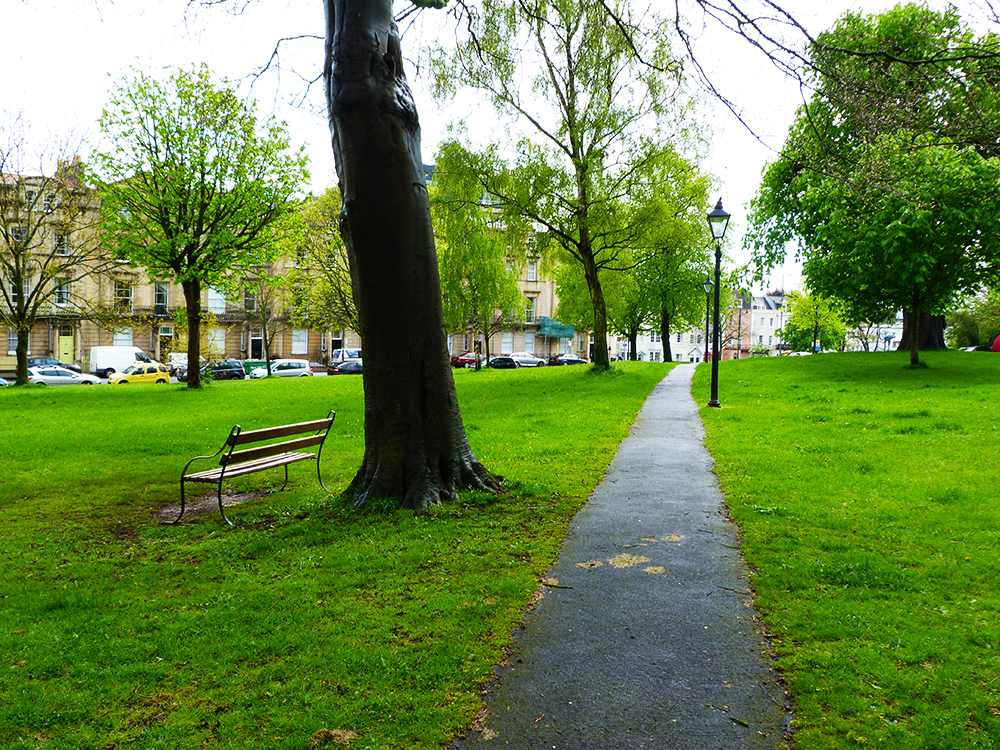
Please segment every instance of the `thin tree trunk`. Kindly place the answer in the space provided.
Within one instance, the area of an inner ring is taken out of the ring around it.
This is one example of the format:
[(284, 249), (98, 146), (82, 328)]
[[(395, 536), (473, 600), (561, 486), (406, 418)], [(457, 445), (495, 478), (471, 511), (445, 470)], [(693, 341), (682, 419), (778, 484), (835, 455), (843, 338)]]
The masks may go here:
[(201, 387), (200, 356), (201, 310), (200, 296), (201, 290), (201, 284), (198, 279), (182, 281), (182, 288), (185, 297), (188, 329), (187, 356), (187, 387), (196, 389)]
[[(19, 327), (17, 343), (15, 351), (16, 357), (16, 370), (15, 385), (28, 385), (28, 368), (27, 359), (29, 351), (30, 333), (30, 328), (27, 329)], [(24, 288), (22, 283), (21, 290)]]
[(326, 62), (324, 71), (333, 146), (343, 202), (341, 230), (350, 258), (365, 358), (365, 456), (350, 489), (359, 508), (380, 497), (401, 497), (405, 506), (420, 510), (442, 501), (456, 499), (459, 488), (496, 489), (495, 478), (480, 464), (469, 447), (456, 396), (444, 330), (440, 287), (427, 192), (423, 177), (417, 112), (402, 70), (402, 56), (390, 0), (326, 0)]
[(663, 358), (664, 362), (673, 362), (670, 338), (670, 313), (665, 309), (661, 309), (661, 317), (660, 326), (661, 342), (663, 353)]
[(588, 241), (581, 249), (581, 255), (584, 261), (585, 278), (590, 296), (594, 315), (594, 348), (593, 363), (596, 368), (603, 370), (610, 369), (610, 365), (607, 330), (607, 310), (596, 262), (591, 251)]

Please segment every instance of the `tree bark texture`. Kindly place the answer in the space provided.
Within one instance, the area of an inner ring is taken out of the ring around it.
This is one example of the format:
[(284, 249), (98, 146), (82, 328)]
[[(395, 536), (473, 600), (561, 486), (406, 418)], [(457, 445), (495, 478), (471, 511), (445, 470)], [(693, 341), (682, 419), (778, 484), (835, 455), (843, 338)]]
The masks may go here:
[(358, 507), (366, 507), (374, 498), (402, 497), (404, 506), (420, 510), (456, 497), (462, 488), (496, 489), (496, 480), (473, 455), (462, 422), (446, 345), (438, 271), (428, 198), (423, 172), (417, 111), (402, 70), (402, 56), (390, 0), (326, 0), (326, 57), (324, 71), (332, 140), (343, 202), (340, 227), (349, 257), (364, 354), (365, 459), (350, 487)]
[(201, 388), (200, 354), (201, 334), (201, 282), (195, 279), (182, 281), (182, 290), (185, 296), (188, 331), (187, 354), (187, 387), (193, 389)]

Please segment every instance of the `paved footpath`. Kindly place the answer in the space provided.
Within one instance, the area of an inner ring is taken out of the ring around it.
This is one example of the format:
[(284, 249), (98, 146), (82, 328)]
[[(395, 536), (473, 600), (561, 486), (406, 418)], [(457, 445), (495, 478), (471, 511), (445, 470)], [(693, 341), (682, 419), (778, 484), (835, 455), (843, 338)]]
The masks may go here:
[(704, 430), (689, 389), (695, 365), (679, 365), (654, 389), (590, 500), (575, 517), (550, 577), (544, 597), (515, 636), (509, 661), (500, 667), (486, 697), (487, 715), (468, 736), (453, 743), (452, 749), (585, 750), (695, 750), (782, 749), (789, 718), (784, 694), (772, 669), (768, 645), (757, 629), (735, 525), (727, 521), (711, 458), (703, 446)]

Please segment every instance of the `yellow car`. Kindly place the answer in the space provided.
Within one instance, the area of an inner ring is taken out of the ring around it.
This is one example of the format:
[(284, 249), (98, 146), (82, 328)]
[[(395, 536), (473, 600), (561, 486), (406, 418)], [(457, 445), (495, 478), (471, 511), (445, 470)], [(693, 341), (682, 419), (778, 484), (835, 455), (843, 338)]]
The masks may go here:
[(148, 383), (161, 383), (165, 384), (170, 382), (169, 372), (164, 365), (156, 363), (141, 363), (130, 366), (123, 372), (112, 374), (109, 378), (109, 384)]

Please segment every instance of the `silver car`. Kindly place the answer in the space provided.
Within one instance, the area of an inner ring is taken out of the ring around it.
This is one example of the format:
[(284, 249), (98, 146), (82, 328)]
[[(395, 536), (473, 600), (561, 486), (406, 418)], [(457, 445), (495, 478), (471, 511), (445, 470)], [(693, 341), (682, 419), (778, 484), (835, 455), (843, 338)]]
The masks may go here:
[(28, 367), (28, 379), (30, 384), (51, 385), (84, 385), (101, 384), (101, 379), (86, 373), (77, 373), (62, 367), (53, 366)]
[(515, 360), (518, 364), (519, 367), (541, 367), (546, 365), (546, 361), (543, 359), (527, 353), (525, 352), (516, 352), (509, 355), (508, 356)]
[[(292, 377), (313, 376), (313, 371), (308, 361), (303, 359), (281, 359), (272, 361), (271, 366), (271, 374), (280, 377)], [(250, 373), (250, 377), (255, 379), (267, 377), (268, 373), (267, 366), (254, 369)]]

